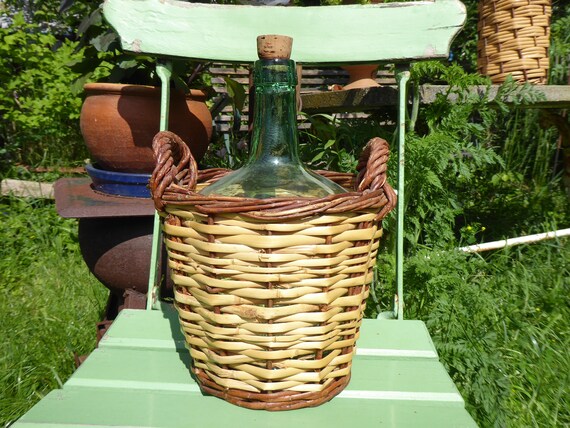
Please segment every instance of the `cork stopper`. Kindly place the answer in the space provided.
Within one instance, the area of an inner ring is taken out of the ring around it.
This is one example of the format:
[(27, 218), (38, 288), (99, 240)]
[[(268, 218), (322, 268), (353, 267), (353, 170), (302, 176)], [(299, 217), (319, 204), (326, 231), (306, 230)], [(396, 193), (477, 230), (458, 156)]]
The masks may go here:
[(280, 35), (261, 35), (257, 37), (257, 45), (258, 55), (260, 59), (290, 59), (293, 39), (291, 37)]

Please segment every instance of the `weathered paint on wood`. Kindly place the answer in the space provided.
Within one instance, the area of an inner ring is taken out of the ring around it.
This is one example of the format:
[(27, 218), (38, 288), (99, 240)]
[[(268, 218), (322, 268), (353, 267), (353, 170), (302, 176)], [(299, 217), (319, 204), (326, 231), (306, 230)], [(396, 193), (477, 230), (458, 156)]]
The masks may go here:
[(123, 47), (126, 51), (227, 62), (251, 62), (257, 59), (256, 37), (261, 34), (283, 34), (294, 38), (292, 58), (301, 63), (342, 64), (354, 62), (397, 62), (420, 58), (444, 58), (448, 56), (450, 42), (464, 22), (466, 13), (463, 4), (457, 0), (444, 0), (368, 5), (350, 5), (323, 7), (246, 6), (191, 3), (172, 0), (105, 0), (103, 14), (120, 35)]
[[(318, 92), (302, 95), (303, 111), (307, 113), (326, 112), (359, 112), (397, 105), (398, 101), (398, 94), (395, 86), (383, 86), (374, 88), (356, 89), (345, 91)], [(570, 108), (570, 85), (535, 85), (532, 89), (537, 95), (533, 101), (519, 106), (523, 108), (549, 108), (553, 109)], [(437, 96), (446, 94), (449, 90), (449, 86), (443, 85), (423, 85), (420, 89), (420, 104), (430, 104), (434, 102)], [(490, 87), (482, 86), (470, 86), (469, 91), (473, 94), (478, 94), (482, 97), (486, 94), (491, 102), (499, 95), (499, 85), (491, 85)], [(513, 103), (520, 94), (516, 91), (507, 96), (503, 101), (508, 104)], [(449, 102), (457, 102), (460, 97), (453, 93), (448, 96)], [(524, 90), (521, 85), (520, 91)]]

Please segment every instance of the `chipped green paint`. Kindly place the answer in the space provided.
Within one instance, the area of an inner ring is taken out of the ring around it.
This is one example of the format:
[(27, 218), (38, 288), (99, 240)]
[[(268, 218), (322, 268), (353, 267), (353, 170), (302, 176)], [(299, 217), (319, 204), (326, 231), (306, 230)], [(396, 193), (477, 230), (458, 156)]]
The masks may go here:
[(368, 5), (350, 5), (323, 7), (242, 6), (193, 3), (171, 0), (105, 0), (104, 15), (121, 36), (123, 48), (129, 51), (169, 56), (230, 62), (253, 62), (257, 57), (255, 38), (261, 34), (281, 34), (294, 37), (293, 58), (300, 63), (334, 64), (356, 62), (405, 62), (413, 59), (447, 57), (451, 40), (460, 29), (465, 19), (465, 7), (457, 0), (444, 0)]

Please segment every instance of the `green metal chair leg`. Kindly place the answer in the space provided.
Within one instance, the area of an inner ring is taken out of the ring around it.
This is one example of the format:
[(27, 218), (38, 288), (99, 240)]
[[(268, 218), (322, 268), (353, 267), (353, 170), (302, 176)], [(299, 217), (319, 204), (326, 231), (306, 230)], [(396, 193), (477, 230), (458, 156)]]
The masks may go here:
[[(160, 279), (158, 276), (159, 272), (159, 263), (162, 241), (161, 237), (160, 216), (156, 211), (154, 217), (153, 236), (151, 254), (151, 258), (148, 287), (146, 310), (156, 309), (157, 304)], [(157, 73), (161, 80), (161, 100), (160, 123), (159, 127), (161, 132), (168, 129), (170, 90), (170, 83), (172, 72), (172, 64), (168, 62), (156, 64)]]
[(398, 84), (399, 101), (398, 124), (398, 181), (397, 190), (398, 194), (397, 209), (397, 235), (396, 272), (397, 294), (394, 311), (397, 315), (397, 320), (403, 320), (404, 295), (403, 286), (403, 271), (404, 249), (404, 220), (405, 198), (404, 192), (405, 164), (405, 142), (406, 120), (406, 103), (407, 97), (406, 86), (410, 76), (409, 69), (397, 69), (396, 77)]

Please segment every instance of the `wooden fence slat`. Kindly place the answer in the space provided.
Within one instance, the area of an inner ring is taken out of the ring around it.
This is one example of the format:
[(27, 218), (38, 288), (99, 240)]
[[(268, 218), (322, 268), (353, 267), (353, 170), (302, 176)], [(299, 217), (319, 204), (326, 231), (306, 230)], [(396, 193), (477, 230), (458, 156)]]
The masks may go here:
[(11, 179), (3, 179), (0, 183), (0, 194), (5, 196), (7, 195), (11, 195), (19, 197), (24, 197), (48, 199), (54, 199), (53, 188), (53, 183), (30, 181)]

